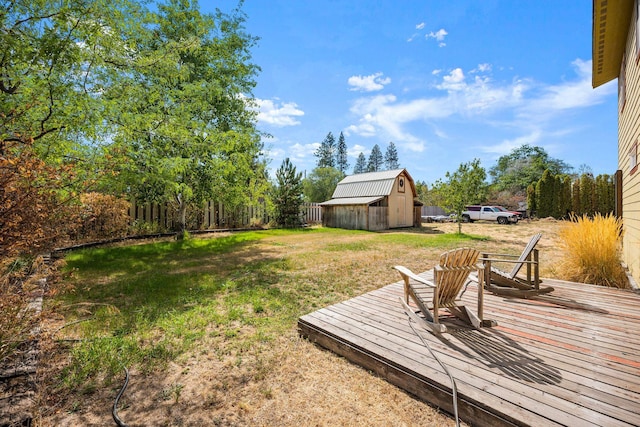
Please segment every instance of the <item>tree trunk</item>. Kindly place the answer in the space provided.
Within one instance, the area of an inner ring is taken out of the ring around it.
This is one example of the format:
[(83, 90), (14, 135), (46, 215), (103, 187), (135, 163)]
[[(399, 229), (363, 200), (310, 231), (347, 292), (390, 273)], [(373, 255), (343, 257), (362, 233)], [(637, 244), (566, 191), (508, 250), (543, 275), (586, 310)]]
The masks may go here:
[(180, 193), (176, 198), (178, 202), (179, 207), (178, 208), (178, 216), (179, 230), (177, 236), (176, 236), (178, 240), (184, 240), (187, 234), (186, 225), (186, 215), (187, 205)]

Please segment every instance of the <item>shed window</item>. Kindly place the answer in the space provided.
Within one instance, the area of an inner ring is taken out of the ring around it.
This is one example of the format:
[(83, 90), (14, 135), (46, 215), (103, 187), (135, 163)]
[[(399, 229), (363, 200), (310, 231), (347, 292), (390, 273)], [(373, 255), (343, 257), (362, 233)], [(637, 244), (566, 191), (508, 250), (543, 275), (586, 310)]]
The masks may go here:
[(638, 142), (636, 141), (632, 146), (628, 154), (629, 156), (629, 163), (630, 175), (634, 174), (637, 171), (638, 167), (637, 157), (638, 147)]

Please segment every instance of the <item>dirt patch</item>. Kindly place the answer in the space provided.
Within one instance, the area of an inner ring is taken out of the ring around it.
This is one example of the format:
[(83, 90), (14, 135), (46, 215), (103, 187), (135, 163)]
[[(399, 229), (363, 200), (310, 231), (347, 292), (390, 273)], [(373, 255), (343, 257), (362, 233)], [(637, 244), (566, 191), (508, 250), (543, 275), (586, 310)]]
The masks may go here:
[[(121, 401), (119, 415), (129, 426), (275, 426), (381, 426), (454, 426), (453, 419), (364, 369), (299, 337), (294, 324), (290, 329), (273, 341), (247, 349), (228, 351), (229, 342), (222, 339), (207, 340), (195, 351), (181, 357), (160, 372), (144, 372), (132, 368), (130, 383)], [(399, 263), (421, 271), (433, 266), (442, 249), (417, 247), (401, 253), (378, 241), (371, 245), (372, 232), (349, 236), (337, 243), (332, 233), (314, 233), (303, 239), (293, 236), (267, 238), (259, 243), (270, 255), (290, 259), (291, 273), (317, 283), (334, 283), (331, 299), (340, 301), (400, 280), (392, 266)], [(67, 349), (66, 344), (49, 340), (39, 367), (40, 392), (35, 397), (36, 416), (34, 426), (72, 425), (95, 426), (114, 425), (110, 409), (123, 382), (115, 381), (98, 389), (78, 390), (66, 395), (59, 395), (58, 375), (64, 366)], [(484, 251), (516, 254), (522, 250), (533, 234), (543, 232), (543, 237), (539, 244), (542, 276), (553, 277), (553, 265), (559, 254), (556, 243), (558, 223), (549, 221), (522, 222), (516, 225), (485, 223), (463, 224), (463, 233), (490, 237), (489, 241), (474, 241), (470, 244)], [(401, 230), (394, 233), (451, 233), (457, 231), (457, 224), (429, 224), (422, 230)], [(321, 261), (314, 256), (317, 247), (330, 248), (338, 243), (354, 249), (347, 251), (325, 251)], [(49, 312), (49, 319), (43, 327), (49, 332), (60, 326), (60, 317)]]

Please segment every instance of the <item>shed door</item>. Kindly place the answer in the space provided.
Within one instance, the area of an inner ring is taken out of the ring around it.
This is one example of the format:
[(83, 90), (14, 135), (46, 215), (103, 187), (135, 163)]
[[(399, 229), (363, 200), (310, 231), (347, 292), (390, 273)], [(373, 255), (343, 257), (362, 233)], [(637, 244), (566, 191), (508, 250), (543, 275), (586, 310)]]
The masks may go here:
[(395, 221), (391, 220), (390, 222), (390, 226), (401, 227), (406, 226), (406, 197), (402, 195), (396, 196), (396, 202), (393, 211), (395, 211)]

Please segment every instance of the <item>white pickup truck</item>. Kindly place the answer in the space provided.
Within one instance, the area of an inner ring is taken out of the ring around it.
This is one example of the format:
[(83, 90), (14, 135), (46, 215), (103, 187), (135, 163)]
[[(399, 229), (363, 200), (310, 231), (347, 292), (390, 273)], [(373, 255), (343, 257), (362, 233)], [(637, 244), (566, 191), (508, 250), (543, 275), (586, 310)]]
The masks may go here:
[(512, 223), (514, 224), (518, 222), (518, 215), (508, 212), (503, 211), (493, 206), (483, 206), (476, 205), (472, 206), (467, 206), (465, 211), (462, 212), (462, 222), (472, 222), (478, 220), (496, 221), (500, 224), (507, 224)]

